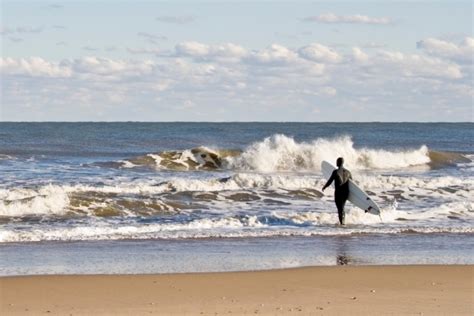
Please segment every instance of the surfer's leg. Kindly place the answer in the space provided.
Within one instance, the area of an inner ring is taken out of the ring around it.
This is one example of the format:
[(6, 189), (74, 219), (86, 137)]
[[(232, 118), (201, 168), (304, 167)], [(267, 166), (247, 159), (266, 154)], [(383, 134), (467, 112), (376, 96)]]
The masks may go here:
[(345, 199), (337, 198), (335, 200), (338, 212), (339, 221), (341, 225), (344, 225), (345, 223), (345, 217), (344, 208), (346, 200)]
[(345, 212), (344, 208), (345, 208), (346, 199), (345, 199), (341, 201), (341, 207), (339, 212), (338, 210), (341, 225), (345, 225)]

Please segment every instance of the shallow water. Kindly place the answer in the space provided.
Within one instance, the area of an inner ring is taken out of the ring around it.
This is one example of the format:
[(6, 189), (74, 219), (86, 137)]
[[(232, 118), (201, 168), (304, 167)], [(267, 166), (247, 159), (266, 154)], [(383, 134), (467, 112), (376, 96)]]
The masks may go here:
[(141, 274), (262, 270), (308, 266), (367, 265), (436, 264), (474, 264), (472, 249), (474, 238), (473, 234), (415, 234), (379, 235), (370, 235), (258, 238), (155, 240), (138, 240), (20, 243), (12, 243), (0, 245), (0, 275), (69, 274)]

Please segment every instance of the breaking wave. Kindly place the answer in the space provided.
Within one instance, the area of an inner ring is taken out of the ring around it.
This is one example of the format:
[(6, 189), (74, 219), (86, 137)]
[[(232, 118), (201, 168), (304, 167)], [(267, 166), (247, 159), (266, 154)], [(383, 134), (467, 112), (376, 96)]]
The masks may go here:
[[(36, 188), (18, 188), (0, 189), (0, 217), (45, 216), (97, 216), (101, 217), (116, 216), (144, 216), (175, 213), (197, 209), (226, 209), (237, 202), (254, 203), (261, 202), (264, 209), (268, 205), (291, 205), (303, 201), (317, 201), (323, 199), (323, 195), (319, 190), (326, 181), (319, 175), (302, 175), (237, 173), (229, 177), (200, 179), (176, 177), (163, 181), (148, 179), (99, 185), (78, 184), (74, 185), (46, 185)], [(429, 196), (433, 199), (444, 198), (463, 200), (470, 200), (470, 193), (474, 188), (474, 179), (447, 176), (441, 177), (419, 177), (366, 174), (362, 172), (355, 172), (355, 177), (359, 185), (375, 195), (379, 202), (385, 205), (392, 200), (419, 200)]]
[[(105, 176), (49, 183), (44, 179), (8, 184), (0, 188), (0, 242), (14, 242), (52, 240), (153, 239), (162, 238), (263, 237), (267, 236), (360, 234), (371, 233), (473, 233), (474, 207), (472, 196), (474, 180), (468, 171), (473, 169), (472, 155), (465, 158), (462, 154), (430, 151), (425, 145), (415, 149), (385, 150), (373, 148), (356, 148), (349, 136), (331, 139), (319, 138), (309, 142), (299, 142), (285, 135), (274, 135), (253, 144), (242, 150), (199, 147), (193, 149), (157, 152), (118, 161), (99, 163), (101, 167), (128, 168), (120, 171), (93, 167), (100, 172), (106, 171)], [(357, 183), (381, 206), (383, 223), (380, 217), (367, 214), (348, 203), (346, 220), (349, 225), (343, 229), (336, 227), (337, 220), (332, 193), (325, 194), (320, 191), (326, 180), (321, 176), (320, 165), (323, 160), (335, 161), (338, 156), (343, 156)], [(189, 171), (209, 170), (219, 172), (155, 172), (149, 168), (158, 170)], [(441, 168), (450, 164), (457, 167), (444, 170), (425, 171), (429, 167)], [(146, 168), (145, 172), (126, 172), (129, 168)]]
[(167, 151), (145, 155), (121, 161), (117, 163), (119, 167), (130, 168), (146, 166), (158, 169), (187, 171), (188, 170), (214, 170), (225, 169), (264, 172), (282, 172), (319, 171), (322, 160), (332, 161), (341, 156), (345, 158), (346, 165), (353, 170), (388, 169), (399, 169), (415, 166), (440, 167), (453, 164), (471, 162), (461, 154), (431, 151), (424, 145), (417, 149), (397, 150), (387, 150), (367, 148), (355, 148), (351, 137), (347, 136), (334, 139), (319, 138), (309, 142), (298, 142), (288, 136), (277, 134), (251, 145), (242, 151), (235, 149), (213, 149), (206, 147), (201, 147), (180, 151)]
[(426, 164), (430, 162), (427, 146), (423, 146), (416, 150), (400, 151), (391, 151), (371, 149), (356, 149), (351, 138), (347, 136), (335, 139), (328, 139), (320, 138), (308, 143), (305, 142), (299, 143), (292, 138), (282, 135), (274, 135), (250, 146), (238, 157), (232, 159), (232, 165), (238, 169), (251, 170), (255, 170), (264, 172), (283, 171), (295, 171), (306, 170), (319, 171), (322, 160), (334, 161), (339, 157), (344, 157), (347, 166), (352, 169), (356, 170), (361, 169), (378, 169), (401, 168), (418, 165)]
[[(450, 220), (442, 214), (443, 210), (429, 210), (421, 214), (417, 213), (386, 211), (383, 215), (383, 224), (378, 217), (365, 214), (358, 209), (347, 214), (346, 222), (350, 225), (343, 229), (338, 228), (333, 225), (337, 221), (335, 212), (326, 213), (312, 212), (303, 213), (291, 212), (284, 212), (258, 216), (254, 215), (241, 215), (225, 216), (217, 218), (200, 218), (179, 222), (172, 222), (150, 223), (146, 225), (139, 223), (125, 222), (118, 225), (114, 222), (75, 227), (50, 226), (28, 231), (21, 231), (11, 230), (7, 228), (0, 232), (0, 242), (12, 242), (53, 241), (104, 240), (143, 239), (181, 239), (267, 237), (280, 236), (312, 236), (321, 235), (326, 236), (364, 234), (372, 233), (379, 234), (420, 233), (474, 233), (472, 225), (472, 214), (464, 214), (465, 222), (454, 226), (446, 225), (431, 225), (429, 222), (433, 216), (443, 217), (443, 221)], [(449, 206), (450, 210), (457, 207)]]
[(326, 180), (318, 175), (304, 175), (237, 173), (229, 177), (217, 178), (173, 178), (162, 181), (148, 179), (126, 182), (119, 181), (100, 185), (74, 184), (68, 185), (46, 185), (35, 188), (11, 188), (0, 189), (0, 221), (3, 225), (0, 234), (0, 242), (22, 242), (52, 240), (180, 239), (191, 238), (298, 236), (380, 233), (385, 234), (410, 233), (473, 233), (474, 209), (471, 193), (474, 188), (474, 179), (445, 176), (441, 177), (423, 177), (372, 175), (365, 172), (354, 172), (360, 185), (370, 192), (382, 208), (382, 218), (368, 214), (348, 203), (346, 218), (347, 227), (343, 229), (337, 227), (337, 214), (334, 210), (332, 194), (325, 195), (319, 191)]
[(161, 170), (174, 170), (178, 171), (197, 170), (208, 170), (225, 169), (229, 168), (228, 159), (237, 156), (242, 152), (239, 150), (215, 150), (203, 146), (187, 150), (166, 151), (144, 155), (121, 161), (111, 165), (113, 166), (118, 164), (119, 167), (126, 168), (143, 167), (143, 166), (155, 168)]

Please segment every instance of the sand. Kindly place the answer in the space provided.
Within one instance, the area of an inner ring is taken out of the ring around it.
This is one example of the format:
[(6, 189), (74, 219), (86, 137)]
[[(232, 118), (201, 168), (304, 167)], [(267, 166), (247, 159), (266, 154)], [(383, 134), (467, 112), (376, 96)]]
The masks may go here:
[(251, 272), (151, 275), (33, 276), (0, 278), (0, 315), (148, 315), (152, 314), (171, 315), (285, 315), (398, 315), (402, 314), (419, 315), (473, 315), (473, 266), (357, 266), (317, 267)]

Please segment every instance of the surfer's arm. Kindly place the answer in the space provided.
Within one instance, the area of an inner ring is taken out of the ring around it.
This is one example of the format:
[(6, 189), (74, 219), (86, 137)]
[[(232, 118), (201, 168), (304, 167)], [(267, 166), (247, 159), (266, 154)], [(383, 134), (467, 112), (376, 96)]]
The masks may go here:
[(331, 175), (331, 176), (323, 187), (322, 190), (324, 191), (327, 187), (331, 185), (334, 180), (335, 176), (335, 170)]

